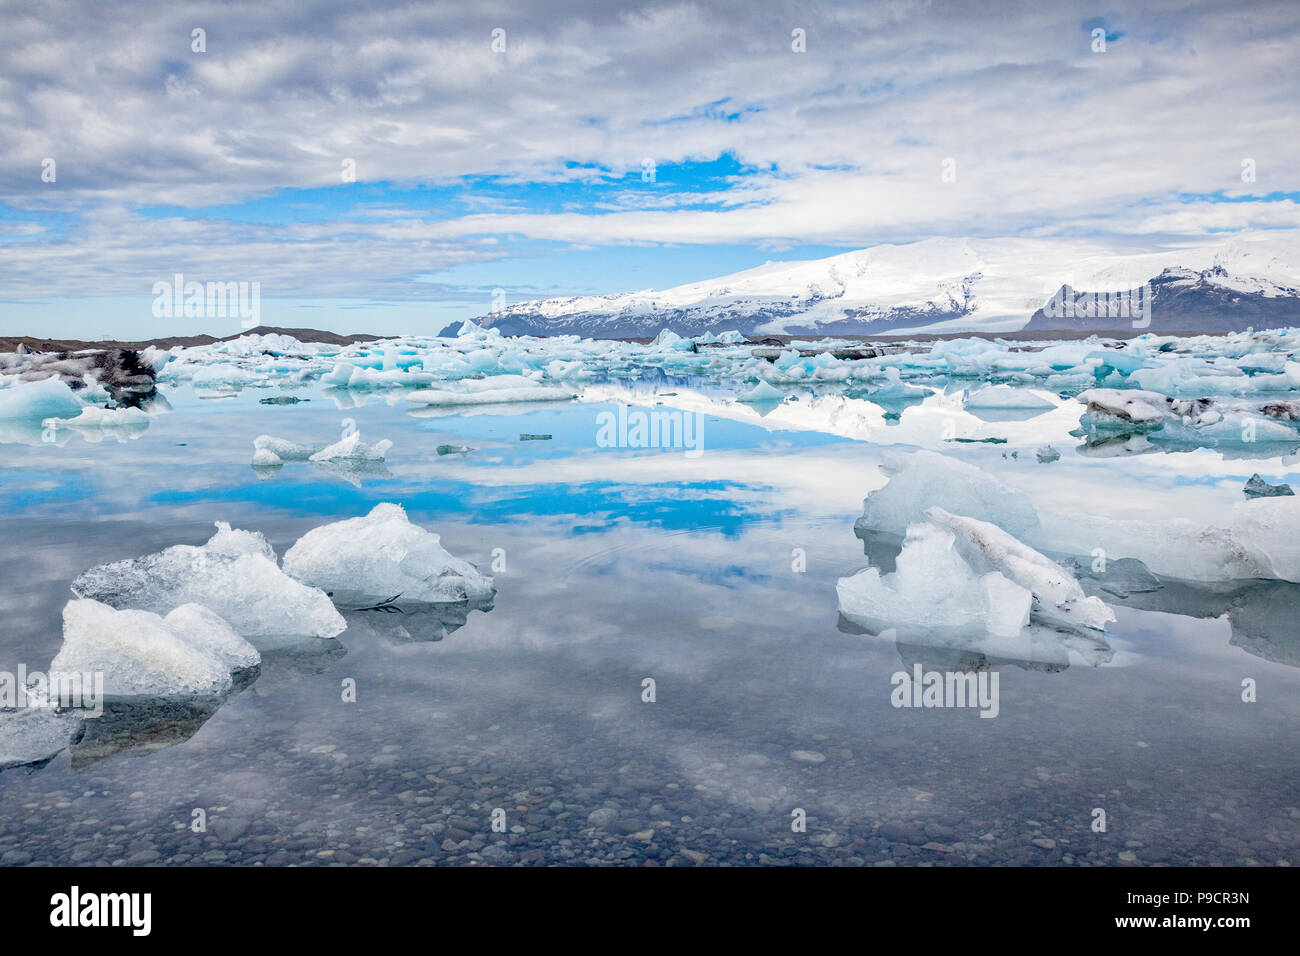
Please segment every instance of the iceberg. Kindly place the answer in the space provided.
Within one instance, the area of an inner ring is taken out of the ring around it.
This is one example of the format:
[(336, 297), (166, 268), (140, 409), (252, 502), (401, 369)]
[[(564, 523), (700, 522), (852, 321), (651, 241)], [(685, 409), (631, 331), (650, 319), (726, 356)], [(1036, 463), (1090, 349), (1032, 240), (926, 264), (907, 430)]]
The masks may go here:
[(926, 510), (926, 516), (936, 525), (952, 533), (957, 551), (971, 568), (998, 574), (1032, 594), (1034, 613), (1055, 625), (1104, 631), (1106, 623), (1115, 620), (1113, 613), (1099, 598), (1086, 596), (1080, 584), (1071, 572), (991, 523), (949, 513), (937, 506)]
[(120, 609), (136, 609), (163, 615), (184, 604), (199, 603), (219, 614), (238, 634), (251, 641), (292, 636), (330, 638), (344, 631), (347, 625), (326, 594), (285, 574), (276, 563), (275, 553), (260, 533), (232, 530), (226, 522), (216, 522), (217, 532), (204, 546), (177, 545), (155, 554), (93, 567), (82, 574), (72, 584), (73, 594)]
[(55, 376), (37, 381), (15, 383), (0, 389), (0, 420), (28, 419), (42, 421), (53, 418), (58, 419), (77, 417), (84, 406), (69, 386)]
[(875, 633), (892, 628), (905, 632), (965, 629), (984, 631), (1000, 636), (1013, 636), (1028, 624), (1033, 598), (1030, 591), (996, 573), (979, 574), (954, 550), (955, 534), (927, 521), (909, 527), (893, 572), (882, 576), (879, 569), (873, 566), (836, 582), (840, 614)]
[(0, 771), (16, 767), (42, 764), (60, 753), (81, 738), (85, 725), (83, 716), (75, 710), (58, 711), (47, 695), (42, 699), (33, 686), (26, 689), (29, 705), (0, 711)]
[(359, 433), (354, 433), (340, 441), (310, 455), (309, 460), (313, 462), (352, 461), (384, 461), (386, 453), (392, 446), (392, 440), (384, 439), (372, 445), (361, 442)]
[(750, 404), (775, 403), (783, 402), (786, 394), (766, 381), (760, 381), (757, 385), (737, 397), (738, 402)]
[(1009, 386), (1005, 384), (998, 384), (977, 389), (966, 393), (963, 398), (963, 406), (969, 409), (1053, 409), (1055, 404), (1030, 391)]
[(328, 593), (338, 606), (353, 610), (377, 605), (398, 606), (490, 600), (495, 594), (492, 578), (481, 574), (472, 564), (456, 558), (441, 547), (439, 535), (411, 524), (401, 504), (380, 503), (366, 515), (314, 528), (295, 543), (284, 556), (284, 572), (298, 581)]
[(578, 396), (571, 388), (541, 385), (531, 378), (520, 375), (497, 375), (479, 379), (465, 379), (460, 381), (458, 390), (442, 389), (420, 389), (406, 395), (406, 400), (418, 404), (441, 406), (475, 405), (547, 401), (568, 401)]
[(906, 453), (887, 448), (881, 452), (881, 469), (890, 479), (864, 499), (864, 512), (855, 523), (855, 532), (865, 540), (875, 533), (901, 537), (912, 524), (927, 520), (927, 510), (932, 506), (994, 525), (1032, 547), (1052, 555), (1089, 556), (1100, 550), (1111, 563), (1127, 557), (1141, 562), (1153, 574), (1184, 581), (1217, 582), (1255, 579), (1300, 582), (1300, 496), (1267, 496), (1239, 502), (1219, 525), (1186, 518), (1143, 519), (1037, 509), (1027, 495), (975, 466), (928, 451)]
[(115, 609), (96, 600), (80, 599), (69, 601), (63, 611), (63, 644), (50, 666), (51, 672), (104, 674), (104, 696), (115, 699), (187, 696), (219, 696), (233, 689), (233, 672), (258, 666), (261, 655), (216, 614), (201, 605), (187, 604), (176, 608), (164, 617), (147, 611)]
[(1087, 596), (1073, 573), (990, 523), (948, 513), (940, 508), (929, 508), (925, 520), (909, 526), (893, 572), (884, 575), (874, 566), (836, 582), (840, 614), (874, 633), (893, 628), (906, 635), (969, 631), (1005, 638), (1015, 637), (1033, 621), (1050, 627), (1084, 633), (1104, 631), (1106, 623), (1115, 620), (1112, 610), (1098, 598)]
[(254, 453), (253, 464), (270, 466), (292, 461), (305, 461), (325, 447), (304, 445), (267, 435), (261, 435), (254, 439)]
[(926, 508), (936, 506), (950, 512), (993, 523), (1019, 538), (1028, 539), (1039, 530), (1040, 520), (1029, 495), (1012, 488), (980, 468), (935, 452), (921, 451), (910, 453), (885, 448), (881, 453), (880, 469), (890, 480), (864, 500), (864, 512), (854, 525), (860, 532), (871, 531), (902, 536), (910, 525), (923, 520)]
[(45, 419), (43, 423), (46, 427), (68, 427), (80, 429), (130, 428), (147, 426), (151, 417), (139, 407), (121, 407), (110, 409), (91, 406), (82, 408), (77, 416), (65, 418), (54, 417)]

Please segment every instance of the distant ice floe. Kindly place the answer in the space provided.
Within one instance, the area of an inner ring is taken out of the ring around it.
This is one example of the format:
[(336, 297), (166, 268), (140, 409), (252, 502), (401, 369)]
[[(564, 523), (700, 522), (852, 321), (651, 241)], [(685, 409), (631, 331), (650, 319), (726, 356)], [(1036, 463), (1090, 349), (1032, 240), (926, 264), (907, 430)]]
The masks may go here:
[(392, 440), (384, 439), (372, 445), (362, 442), (359, 433), (355, 433), (310, 455), (308, 460), (314, 462), (349, 461), (384, 461), (387, 452), (393, 447)]
[(267, 435), (258, 436), (255, 440), (251, 466), (261, 481), (273, 478), (286, 463), (304, 462), (358, 487), (362, 487), (363, 479), (392, 477), (385, 464), (386, 456), (394, 444), (388, 438), (370, 445), (361, 441), (359, 432), (353, 434), (331, 445), (306, 445)]
[(576, 392), (566, 387), (540, 385), (535, 379), (521, 375), (497, 375), (486, 378), (461, 380), (456, 389), (419, 389), (406, 395), (406, 399), (412, 403), (443, 406), (472, 405), (571, 400), (577, 396)]
[(737, 397), (737, 401), (748, 404), (775, 403), (783, 402), (786, 396), (784, 392), (765, 381), (760, 381), (756, 386), (742, 393)]
[(360, 433), (354, 433), (330, 445), (306, 445), (267, 435), (261, 435), (254, 439), (254, 451), (252, 465), (262, 467), (273, 467), (289, 462), (384, 461), (387, 453), (393, 446), (392, 440), (384, 439), (372, 445), (361, 441)]
[[(341, 346), (300, 342), (283, 335), (251, 335), (205, 346), (147, 349), (139, 355), (140, 369), (166, 386), (189, 381), (206, 397), (234, 394), (246, 387), (319, 385), (346, 408), (347, 393), (392, 392), (427, 408), (558, 400), (575, 395), (572, 384), (634, 369), (655, 369), (671, 375), (704, 377), (725, 385), (809, 386), (824, 389), (877, 389), (880, 399), (925, 397), (905, 389), (968, 385), (967, 409), (994, 412), (1048, 410), (1051, 399), (1028, 389), (1068, 396), (1099, 389), (1146, 392), (1172, 398), (1241, 399), (1257, 408), (1270, 396), (1285, 400), (1300, 387), (1300, 331), (1288, 329), (1186, 337), (1146, 334), (1128, 340), (1094, 337), (1082, 340), (1017, 342), (1013, 337), (991, 341), (977, 337), (871, 346), (830, 339), (795, 340), (779, 348), (749, 345), (736, 332), (708, 333), (689, 338), (665, 329), (651, 343), (585, 339), (573, 335), (508, 337), (468, 322), (453, 337), (405, 336)], [(40, 375), (52, 374), (55, 365), (46, 356), (0, 355), (0, 382), (20, 378), (38, 361), (44, 362)], [(76, 367), (61, 370), (70, 382), (103, 391), (91, 358), (78, 358)], [(43, 412), (40, 417), (72, 417), (76, 408)], [(86, 365), (82, 379), (72, 374)]]
[(1164, 442), (1206, 447), (1276, 443), (1300, 444), (1300, 433), (1295, 425), (1300, 419), (1300, 402), (1274, 398), (1251, 402), (1238, 399), (1196, 398), (1174, 398), (1145, 390), (1097, 388), (1082, 392), (1078, 397), (1086, 406), (1081, 421), (1082, 432), (1090, 435), (1111, 433), (1140, 434), (1150, 442)]
[(1054, 403), (1028, 390), (1015, 388), (1005, 384), (999, 384), (976, 389), (967, 393), (963, 398), (963, 405), (968, 409), (1018, 410), (1027, 409), (1050, 409), (1056, 407)]
[(302, 583), (327, 592), (340, 607), (355, 609), (384, 605), (399, 606), (490, 600), (495, 593), (492, 578), (481, 574), (473, 565), (455, 557), (441, 547), (439, 535), (412, 524), (399, 504), (381, 503), (365, 516), (345, 520), (313, 529), (297, 541), (284, 556), (284, 572)]
[(177, 545), (155, 554), (93, 567), (82, 574), (71, 584), (74, 594), (117, 608), (128, 608), (165, 614), (184, 604), (202, 604), (226, 620), (241, 636), (255, 643), (261, 639), (293, 637), (331, 638), (342, 632), (347, 625), (323, 591), (300, 583), (279, 568), (273, 549), (260, 533), (236, 530), (219, 521), (216, 534), (203, 546)]

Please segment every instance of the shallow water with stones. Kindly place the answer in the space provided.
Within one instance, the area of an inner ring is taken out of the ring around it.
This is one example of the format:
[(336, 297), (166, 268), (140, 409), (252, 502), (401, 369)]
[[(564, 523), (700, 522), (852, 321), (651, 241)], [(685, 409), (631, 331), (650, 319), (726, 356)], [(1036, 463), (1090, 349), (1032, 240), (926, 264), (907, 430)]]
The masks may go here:
[[(265, 533), (280, 554), (309, 529), (396, 500), (454, 554), (495, 575), (493, 607), (426, 623), (360, 613), (336, 640), (264, 658), (263, 666), (216, 708), (161, 707), (115, 714), (45, 766), (0, 772), (0, 863), (9, 864), (573, 864), (1281, 864), (1300, 856), (1300, 765), (1293, 739), (1300, 705), (1300, 647), (1292, 585), (1280, 585), (1247, 628), (1220, 604), (1136, 596), (1116, 601), (1107, 660), (1061, 667), (918, 647), (857, 632), (838, 618), (834, 582), (868, 564), (853, 527), (865, 494), (884, 482), (875, 465), (888, 443), (940, 448), (1048, 501), (1122, 500), (1134, 510), (1183, 515), (1230, 507), (1253, 471), (1295, 482), (1284, 457), (1235, 459), (1204, 449), (1107, 460), (1080, 453), (1077, 407), (1006, 422), (1007, 445), (947, 443), (923, 402), (889, 421), (839, 397), (807, 394), (775, 416), (728, 417), (703, 405), (703, 452), (599, 447), (595, 415), (623, 400), (654, 410), (657, 392), (707, 386), (663, 377), (586, 402), (420, 416), (376, 396), (347, 409), (310, 389), (298, 405), (263, 406), (264, 388), (214, 400), (185, 387), (166, 393), (173, 408), (127, 442), (0, 445), (4, 535), (0, 537), (0, 670), (43, 669), (60, 646), (60, 614), (72, 579), (86, 567), (209, 538), (214, 520)], [(369, 440), (393, 440), (385, 468), (344, 476), (301, 463), (261, 476), (249, 466), (253, 438), (263, 432), (304, 442), (334, 441), (348, 420)], [(969, 709), (904, 709), (891, 706), (892, 674), (973, 662), (998, 672), (1001, 702), (996, 720)], [(1040, 464), (1032, 450), (1050, 442), (1062, 459)], [(1244, 678), (1257, 682), (1258, 702), (1240, 700)], [(794, 810), (806, 812), (807, 832), (791, 832)], [(1107, 832), (1093, 832), (1094, 809), (1106, 810)], [(356, 703), (342, 701), (343, 680), (356, 681)], [(492, 831), (495, 809), (505, 810), (506, 833)], [(194, 810), (206, 813), (206, 832), (191, 830)], [(655, 680), (655, 701), (643, 701), (644, 679)], [(470, 446), (467, 454), (438, 454), (438, 446)]]

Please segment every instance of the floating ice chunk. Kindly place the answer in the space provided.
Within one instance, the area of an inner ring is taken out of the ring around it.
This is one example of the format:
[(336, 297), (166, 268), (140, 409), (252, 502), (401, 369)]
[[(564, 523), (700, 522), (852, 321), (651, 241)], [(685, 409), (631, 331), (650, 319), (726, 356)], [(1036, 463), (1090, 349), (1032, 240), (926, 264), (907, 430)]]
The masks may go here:
[(939, 507), (931, 507), (925, 512), (929, 520), (954, 534), (956, 550), (976, 571), (995, 572), (1034, 594), (1034, 612), (1055, 624), (1104, 630), (1106, 622), (1115, 620), (1112, 610), (1096, 597), (1087, 597), (1075, 577), (1063, 567), (1020, 541), (992, 523), (952, 514)]
[(1139, 390), (1125, 390), (1098, 388), (1082, 392), (1077, 398), (1087, 404), (1087, 413), (1097, 418), (1107, 418), (1138, 424), (1157, 424), (1171, 415), (1168, 397), (1158, 393)]
[(1208, 398), (1172, 398), (1152, 392), (1134, 390), (1092, 389), (1078, 395), (1087, 405), (1082, 424), (1102, 428), (1128, 428), (1159, 429), (1150, 433), (1151, 441), (1196, 444), (1209, 446), (1274, 442), (1298, 442), (1300, 437), (1290, 423), (1296, 420), (1299, 410), (1287, 401), (1250, 404), (1246, 402)]
[(933, 390), (903, 383), (900, 370), (896, 367), (891, 366), (884, 369), (884, 384), (871, 390), (868, 395), (869, 399), (877, 403), (891, 401), (923, 399), (931, 394)]
[(385, 439), (371, 445), (360, 442), (360, 432), (355, 432), (338, 442), (310, 455), (309, 460), (313, 462), (344, 461), (384, 461), (386, 453), (392, 446), (392, 440)]
[(383, 502), (364, 517), (353, 518), (312, 529), (290, 548), (284, 558), (284, 571), (297, 580), (330, 593), (335, 603), (344, 608), (360, 608), (386, 603), (401, 605), (487, 600), (495, 594), (491, 578), (479, 573), (474, 566), (453, 556), (440, 546), (438, 535), (410, 523), (401, 505)]
[(1050, 445), (1046, 445), (1039, 448), (1036, 452), (1036, 457), (1039, 463), (1050, 463), (1059, 460), (1061, 456), (1059, 451)]
[(51, 672), (104, 674), (104, 696), (111, 698), (223, 695), (233, 687), (232, 671), (255, 666), (260, 662), (260, 654), (215, 613), (200, 605), (181, 605), (165, 617), (143, 610), (118, 610), (94, 600), (72, 600), (63, 611), (63, 645), (50, 666)]
[(488, 336), (499, 337), (501, 336), (500, 330), (496, 328), (486, 328), (477, 324), (471, 320), (464, 320), (455, 334), (459, 338), (488, 337)]
[(1265, 481), (1257, 472), (1245, 484), (1243, 491), (1247, 498), (1287, 496), (1293, 496), (1294, 492), (1288, 483), (1282, 483), (1272, 485)]
[(1052, 409), (1056, 405), (1031, 391), (1002, 384), (983, 387), (969, 392), (963, 398), (963, 406), (969, 409)]
[(539, 385), (535, 380), (521, 376), (504, 375), (478, 380), (462, 380), (459, 390), (439, 389), (423, 389), (412, 392), (405, 396), (408, 401), (421, 404), (444, 406), (552, 401), (566, 401), (576, 397), (576, 393), (571, 388)]
[(219, 389), (249, 385), (262, 381), (264, 376), (260, 373), (250, 369), (227, 363), (201, 365), (194, 373), (190, 381), (195, 389)]
[(1043, 510), (1039, 513), (1042, 526), (1035, 541), (1038, 546), (1056, 553), (1080, 555), (1103, 553), (1108, 561), (1130, 558), (1140, 561), (1154, 574), (1189, 581), (1226, 581), (1273, 577), (1270, 570), (1251, 549), (1242, 545), (1230, 528), (1218, 527), (1183, 518), (1156, 520), (1113, 518), (1108, 516)]
[(80, 429), (118, 428), (131, 428), (147, 426), (151, 417), (139, 407), (122, 407), (111, 409), (90, 406), (83, 408), (77, 416), (65, 418), (49, 418), (44, 420), (44, 425), (56, 427), (70, 427)]
[(273, 468), (283, 465), (283, 460), (273, 452), (265, 448), (255, 448), (251, 463), (256, 468)]
[(83, 404), (68, 385), (55, 376), (43, 380), (28, 382), (17, 382), (0, 390), (0, 420), (29, 419), (42, 421), (53, 418), (74, 418), (80, 414)]
[(0, 770), (42, 763), (57, 755), (80, 738), (84, 727), (84, 717), (77, 711), (58, 712), (55, 708), (56, 702), (29, 686), (25, 691), (28, 705), (0, 711)]
[(209, 608), (198, 604), (191, 603), (182, 605), (168, 613), (163, 620), (167, 627), (183, 636), (189, 645), (214, 657), (232, 672), (257, 666), (260, 662), (260, 654), (256, 648), (233, 630), (229, 624)]
[(274, 465), (289, 461), (307, 461), (313, 455), (322, 450), (323, 446), (304, 445), (267, 435), (261, 435), (254, 439), (255, 450), (253, 464), (258, 465)]
[(693, 340), (685, 338), (664, 327), (647, 348), (656, 351), (692, 351), (696, 348)]
[(94, 599), (116, 608), (130, 608), (164, 614), (183, 604), (196, 603), (207, 606), (224, 618), (240, 635), (255, 642), (262, 638), (297, 636), (327, 638), (341, 633), (347, 626), (325, 593), (304, 585), (283, 572), (276, 563), (274, 552), (260, 533), (232, 530), (227, 523), (217, 522), (218, 531), (205, 546), (177, 545), (158, 553), (90, 568), (74, 581), (71, 589), (78, 597)]
[(786, 394), (765, 381), (761, 381), (755, 386), (737, 397), (737, 401), (750, 404), (757, 404), (783, 402)]
[(919, 451), (910, 454), (884, 448), (881, 453), (881, 471), (890, 477), (888, 483), (871, 493), (864, 501), (864, 512), (855, 524), (859, 530), (878, 531), (901, 536), (911, 524), (924, 520), (925, 508), (932, 506), (997, 524), (1019, 538), (1027, 538), (1039, 528), (1039, 517), (1029, 497), (979, 468), (935, 452)]
[(1011, 637), (1028, 624), (1032, 603), (1031, 591), (996, 572), (978, 574), (954, 548), (954, 532), (927, 521), (909, 526), (893, 573), (882, 576), (874, 566), (836, 583), (840, 612), (849, 619), (875, 632), (894, 627), (904, 632), (967, 629)]

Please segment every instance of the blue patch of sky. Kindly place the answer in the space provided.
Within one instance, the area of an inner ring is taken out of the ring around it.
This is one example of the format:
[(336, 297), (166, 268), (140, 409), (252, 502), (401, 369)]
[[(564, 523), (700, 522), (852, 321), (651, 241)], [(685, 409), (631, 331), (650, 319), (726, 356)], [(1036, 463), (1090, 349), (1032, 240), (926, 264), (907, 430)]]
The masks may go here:
[(1081, 26), (1085, 32), (1091, 35), (1093, 30), (1100, 28), (1105, 30), (1105, 38), (1107, 42), (1114, 42), (1126, 35), (1125, 31), (1112, 28), (1108, 26), (1103, 18), (1095, 17), (1084, 21)]
[(569, 161), (564, 164), (565, 173), (552, 180), (522, 181), (499, 175), (463, 177), (449, 182), (419, 184), (362, 181), (310, 188), (285, 188), (237, 203), (196, 207), (148, 204), (137, 211), (146, 218), (211, 219), (260, 225), (315, 223), (340, 220), (377, 221), (401, 218), (441, 221), (479, 213), (555, 214), (574, 211), (597, 215), (641, 207), (641, 200), (668, 201), (677, 209), (720, 209), (725, 205), (704, 195), (723, 192), (745, 177), (775, 170), (760, 170), (727, 153), (712, 159), (675, 163), (654, 161), (653, 171), (640, 165), (619, 174), (609, 168)]
[(256, 504), (304, 515), (332, 516), (346, 512), (363, 514), (382, 501), (393, 500), (394, 492), (415, 521), (435, 519), (467, 520), (473, 524), (525, 523), (537, 519), (583, 518), (569, 527), (572, 535), (607, 532), (614, 520), (664, 530), (698, 531), (715, 530), (727, 537), (737, 537), (747, 526), (793, 516), (793, 509), (773, 513), (768, 507), (747, 506), (732, 499), (731, 494), (753, 487), (730, 482), (712, 481), (636, 485), (637, 494), (629, 498), (624, 483), (596, 482), (526, 485), (501, 488), (454, 481), (420, 482), (404, 490), (389, 483), (359, 490), (314, 482), (259, 482), (213, 491), (170, 490), (153, 495), (149, 500), (156, 505), (173, 506), (216, 500)]
[[(72, 229), (80, 218), (71, 213), (54, 210), (28, 210), (0, 202), (0, 244), (27, 242), (41, 242), (62, 241), (67, 239)], [(27, 233), (12, 231), (15, 227), (25, 226), (34, 222), (43, 228), (37, 232)]]
[(1201, 202), (1216, 203), (1277, 202), (1287, 201), (1300, 202), (1300, 192), (1294, 191), (1273, 191), (1261, 194), (1228, 195), (1222, 190), (1209, 193), (1181, 193), (1176, 197), (1178, 202), (1188, 204)]

